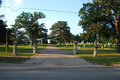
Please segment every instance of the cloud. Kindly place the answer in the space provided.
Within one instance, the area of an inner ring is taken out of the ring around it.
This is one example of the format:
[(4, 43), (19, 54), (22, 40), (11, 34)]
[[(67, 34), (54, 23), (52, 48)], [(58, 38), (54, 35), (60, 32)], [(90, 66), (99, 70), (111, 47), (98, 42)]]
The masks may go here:
[(48, 21), (44, 22), (46, 26), (50, 26), (56, 22), (53, 21)]
[[(10, 6), (9, 0), (4, 0), (6, 1), (5, 6), (8, 6), (6, 7)], [(10, 9), (11, 8), (7, 8), (6, 11), (9, 11)]]
[(12, 0), (15, 2), (15, 6), (18, 7), (19, 7), (20, 4), (22, 4), (23, 0)]
[(52, 21), (47, 21), (42, 23), (45, 23), (45, 25), (48, 30), (48, 34), (52, 33), (51, 32), (50, 30), (51, 26), (56, 22)]
[(9, 6), (9, 4), (8, 0), (6, 0), (6, 2), (5, 6)]

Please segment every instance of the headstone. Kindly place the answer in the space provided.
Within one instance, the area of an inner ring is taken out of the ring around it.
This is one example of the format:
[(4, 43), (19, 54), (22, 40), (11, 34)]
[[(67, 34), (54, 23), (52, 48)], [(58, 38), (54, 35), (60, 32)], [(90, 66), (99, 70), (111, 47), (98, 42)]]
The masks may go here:
[(42, 37), (41, 40), (41, 44), (43, 44), (42, 41)]
[(80, 46), (78, 48), (80, 51)]
[(108, 43), (109, 48), (110, 47), (110, 43)]
[(83, 41), (82, 39), (81, 44), (84, 44), (84, 40)]
[(106, 44), (103, 46), (106, 47)]
[(79, 47), (77, 44), (77, 49)]
[(13, 55), (16, 56), (17, 54), (17, 43), (15, 41), (13, 44)]
[(32, 43), (33, 43), (31, 40), (30, 47), (32, 47)]
[(112, 48), (112, 44), (110, 44), (110, 48)]
[(77, 53), (77, 41), (74, 41), (74, 46), (73, 55), (76, 55)]
[(89, 43), (90, 45), (90, 42)]
[(85, 45), (84, 46), (85, 48)]
[(99, 41), (97, 44), (99, 45)]

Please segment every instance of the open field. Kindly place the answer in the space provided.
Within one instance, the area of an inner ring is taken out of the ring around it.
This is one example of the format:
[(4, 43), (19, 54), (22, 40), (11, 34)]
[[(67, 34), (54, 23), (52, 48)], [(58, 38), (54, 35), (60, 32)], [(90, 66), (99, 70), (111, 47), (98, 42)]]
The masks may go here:
[[(103, 65), (109, 65), (107, 66), (112, 65), (120, 64), (120, 53), (115, 53), (115, 44), (114, 46), (113, 44), (111, 49), (108, 45), (106, 47), (102, 49), (101, 46), (101, 44), (98, 45), (98, 47), (97, 58), (94, 58), (93, 55), (94, 48), (95, 47), (91, 46), (91, 44), (82, 44), (80, 48), (81, 49), (77, 51), (77, 56), (81, 57), (82, 58), (83, 58), (89, 62), (90, 62)], [(61, 49), (68, 50), (73, 50), (73, 44), (68, 44), (68, 48), (66, 48), (66, 45), (62, 45), (60, 46), (57, 44), (56, 46)], [(87, 47), (82, 47), (85, 45)], [(80, 46), (79, 43), (78, 46)]]
[[(10, 44), (8, 49), (7, 47), (7, 52), (6, 54), (6, 50), (5, 46), (4, 45), (0, 45), (0, 48), (1, 46), (5, 48), (1, 48), (0, 49), (0, 63), (18, 63), (29, 59), (30, 56), (34, 55), (33, 51), (33, 47), (30, 47), (30, 45), (17, 45), (17, 56), (13, 56), (13, 46), (11, 45)], [(38, 45), (37, 50), (40, 50), (45, 48), (46, 44), (41, 44), (43, 45), (39, 44)], [(2, 56), (2, 57), (1, 58), (1, 56)]]

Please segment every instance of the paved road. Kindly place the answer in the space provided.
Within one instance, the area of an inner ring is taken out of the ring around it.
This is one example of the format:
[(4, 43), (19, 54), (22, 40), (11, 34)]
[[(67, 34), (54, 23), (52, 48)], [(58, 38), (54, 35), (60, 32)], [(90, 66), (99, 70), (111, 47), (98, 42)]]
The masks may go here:
[(84, 60), (83, 59), (76, 56), (71, 55), (72, 52), (70, 51), (61, 50), (56, 47), (52, 45), (48, 45), (45, 50), (40, 50), (39, 53), (41, 54), (37, 54), (31, 57), (31, 59), (22, 64), (0, 64), (0, 80), (120, 80), (120, 66), (113, 67), (111, 66), (105, 66), (95, 65), (91, 63), (89, 63)]

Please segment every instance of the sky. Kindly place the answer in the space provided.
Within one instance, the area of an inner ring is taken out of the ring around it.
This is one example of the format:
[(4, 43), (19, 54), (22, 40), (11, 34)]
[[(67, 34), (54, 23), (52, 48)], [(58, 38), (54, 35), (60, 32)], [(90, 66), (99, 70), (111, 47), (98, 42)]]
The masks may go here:
[[(5, 16), (4, 20), (8, 20), (7, 21), (8, 28), (12, 27), (10, 25), (14, 24), (15, 22), (16, 17), (22, 13), (24, 10), (24, 12), (28, 12), (32, 13), (36, 11), (36, 12), (40, 12), (45, 13), (43, 14), (47, 17), (43, 19), (39, 19), (39, 23), (45, 23), (45, 25), (48, 30), (48, 35), (51, 31), (49, 30), (54, 23), (57, 23), (57, 21), (67, 21), (68, 25), (71, 29), (71, 31), (70, 32), (75, 35), (78, 34), (82, 33), (83, 32), (83, 28), (82, 30), (81, 26), (78, 26), (78, 23), (80, 19), (80, 17), (78, 17), (78, 13), (80, 9), (81, 8), (83, 7), (83, 3), (92, 2), (92, 0), (2, 0), (2, 4), (0, 10), (0, 15), (4, 14)], [(24, 8), (30, 8), (28, 9), (22, 9)], [(58, 12), (58, 11), (62, 11), (60, 12)], [(10, 8), (5, 8), (8, 7)], [(52, 11), (53, 9), (54, 11)], [(57, 11), (56, 13), (55, 11), (56, 11)], [(7, 7), (4, 7), (5, 6)], [(70, 13), (67, 13), (68, 12)]]

